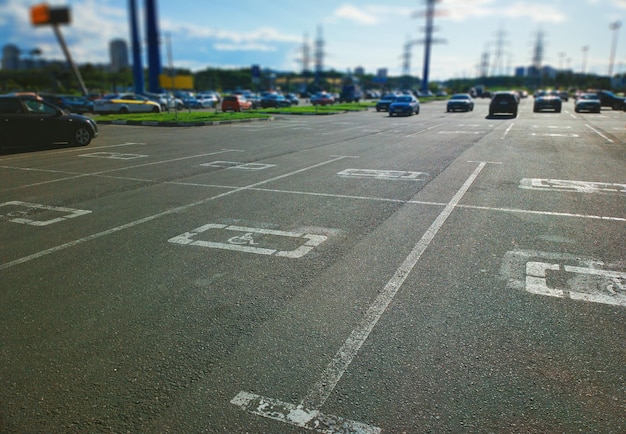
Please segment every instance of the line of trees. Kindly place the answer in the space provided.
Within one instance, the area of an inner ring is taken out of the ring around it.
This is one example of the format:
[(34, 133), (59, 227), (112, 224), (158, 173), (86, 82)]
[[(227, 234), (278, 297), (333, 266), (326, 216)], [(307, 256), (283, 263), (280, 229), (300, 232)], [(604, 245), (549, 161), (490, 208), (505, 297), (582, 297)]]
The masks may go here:
[[(194, 73), (188, 70), (176, 70), (176, 74), (193, 76), (195, 90), (211, 90), (226, 91), (241, 88), (257, 91), (280, 87), (284, 91), (293, 92), (326, 90), (337, 93), (347, 74), (334, 70), (323, 71), (318, 78), (311, 72), (300, 74), (289, 72), (266, 72), (254, 80), (251, 68), (231, 69), (207, 68)], [(491, 88), (534, 89), (543, 87), (565, 89), (578, 88), (582, 89), (591, 88), (611, 89), (610, 78), (593, 75), (574, 74), (570, 72), (560, 72), (553, 77), (547, 76), (530, 78), (507, 76), (458, 79), (452, 79), (442, 83), (430, 83), (430, 90), (434, 92), (443, 89), (451, 93), (466, 92), (478, 83)], [(20, 90), (62, 93), (80, 93), (80, 89), (70, 69), (60, 64), (52, 64), (40, 69), (18, 70), (0, 70), (0, 91), (3, 93)], [(88, 91), (98, 94), (133, 89), (133, 77), (131, 68), (122, 69), (118, 72), (111, 72), (101, 67), (88, 64), (79, 67), (82, 76)], [(382, 84), (374, 75), (366, 74), (358, 77), (362, 88), (367, 89), (389, 90), (394, 89), (418, 89), (421, 85), (420, 78), (411, 76), (388, 77)], [(621, 83), (626, 82), (626, 73), (621, 76)]]

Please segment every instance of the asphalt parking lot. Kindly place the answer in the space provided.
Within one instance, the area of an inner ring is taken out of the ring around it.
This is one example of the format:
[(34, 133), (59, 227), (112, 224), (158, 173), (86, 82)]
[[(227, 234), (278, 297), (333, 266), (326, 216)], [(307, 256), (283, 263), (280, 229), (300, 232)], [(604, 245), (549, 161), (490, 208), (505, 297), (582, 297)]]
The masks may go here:
[(626, 328), (626, 186), (626, 113), (577, 114), (568, 103), (561, 113), (532, 113), (532, 100), (522, 100), (518, 117), (488, 117), (487, 100), (477, 100), (473, 113), (445, 113), (445, 101), (423, 104), (419, 115), (399, 119), (373, 111), (327, 116), (278, 116), (272, 121), (183, 128), (101, 125), (99, 137), (85, 148), (58, 147), (0, 155), (0, 328), (0, 431), (11, 432), (394, 432), (623, 432), (626, 428)]

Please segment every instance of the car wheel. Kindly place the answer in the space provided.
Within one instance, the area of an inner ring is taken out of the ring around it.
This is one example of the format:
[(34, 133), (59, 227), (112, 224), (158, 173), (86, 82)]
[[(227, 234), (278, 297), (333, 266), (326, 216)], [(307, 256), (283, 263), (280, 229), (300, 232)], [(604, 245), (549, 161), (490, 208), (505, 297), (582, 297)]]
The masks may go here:
[(557, 113), (561, 113), (562, 109), (560, 108), (559, 107), (556, 111)]
[(120, 114), (128, 114), (129, 112), (128, 108), (126, 107), (121, 107), (119, 111)]
[(577, 113), (580, 113), (580, 110), (579, 109), (575, 109), (576, 114)]
[(73, 138), (70, 143), (75, 146), (87, 146), (91, 141), (91, 134), (89, 130), (85, 127), (78, 127), (74, 132)]
[(158, 106), (154, 106), (152, 109), (152, 113), (160, 113), (161, 110), (160, 109)]
[(416, 112), (416, 114), (419, 114), (420, 113), (420, 109), (419, 106)]

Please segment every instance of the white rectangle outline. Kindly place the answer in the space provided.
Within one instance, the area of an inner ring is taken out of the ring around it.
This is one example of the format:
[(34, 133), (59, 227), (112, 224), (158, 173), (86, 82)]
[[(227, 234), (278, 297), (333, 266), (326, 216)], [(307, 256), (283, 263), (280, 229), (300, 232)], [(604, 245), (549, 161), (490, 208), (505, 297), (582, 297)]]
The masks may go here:
[(138, 154), (129, 154), (109, 152), (94, 152), (96, 153), (84, 154), (78, 156), (82, 157), (102, 158), (107, 159), (129, 160), (148, 157), (148, 155)]
[(54, 211), (64, 213), (69, 213), (67, 215), (44, 221), (38, 221), (30, 219), (17, 217), (8, 219), (8, 221), (21, 224), (27, 224), (33, 226), (45, 226), (63, 221), (70, 218), (73, 218), (91, 213), (91, 210), (83, 210), (64, 207), (57, 207), (19, 201), (11, 201), (0, 204), (0, 207), (12, 205), (17, 206)]
[[(191, 231), (169, 239), (168, 242), (173, 243), (226, 250), (235, 251), (265, 255), (272, 255), (294, 259), (301, 258), (327, 239), (324, 235), (282, 231), (277, 230), (254, 228), (233, 225), (215, 224), (210, 223), (199, 227)], [(295, 238), (303, 238), (308, 239), (303, 245), (292, 251), (280, 251), (276, 249), (261, 248), (242, 245), (198, 240), (194, 240), (191, 238), (211, 229), (217, 229), (228, 230), (247, 233), (254, 233)]]

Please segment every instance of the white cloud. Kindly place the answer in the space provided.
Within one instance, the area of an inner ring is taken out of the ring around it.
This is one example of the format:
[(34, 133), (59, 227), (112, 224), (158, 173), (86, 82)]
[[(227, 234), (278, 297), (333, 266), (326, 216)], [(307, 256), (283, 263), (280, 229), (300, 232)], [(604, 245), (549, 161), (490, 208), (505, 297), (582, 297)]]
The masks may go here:
[(217, 43), (212, 46), (219, 51), (257, 51), (268, 52), (277, 51), (276, 47), (264, 44), (254, 43), (229, 44), (225, 43)]
[(333, 13), (333, 17), (339, 19), (344, 19), (355, 22), (361, 24), (369, 25), (373, 25), (378, 24), (379, 20), (375, 15), (364, 10), (356, 7), (352, 5), (344, 5), (339, 8)]

